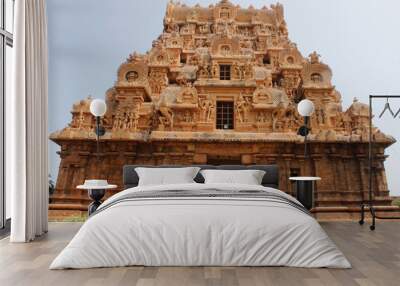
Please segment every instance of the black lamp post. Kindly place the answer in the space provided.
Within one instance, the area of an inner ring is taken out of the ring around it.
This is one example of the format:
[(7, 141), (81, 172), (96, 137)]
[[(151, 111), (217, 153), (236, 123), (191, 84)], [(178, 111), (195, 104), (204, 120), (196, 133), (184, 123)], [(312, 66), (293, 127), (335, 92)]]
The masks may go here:
[[(289, 180), (296, 182), (296, 197), (307, 209), (311, 210), (314, 206), (314, 195), (315, 181), (322, 179), (318, 177), (303, 176), (301, 177), (290, 177)], [(306, 167), (308, 159), (307, 137), (311, 129), (309, 126), (310, 124), (310, 117), (314, 111), (314, 106), (313, 102), (307, 99), (303, 99), (298, 105), (297, 108), (300, 115), (304, 117), (304, 125), (299, 128), (297, 134), (304, 137), (304, 172), (308, 172)]]
[(100, 99), (93, 99), (90, 105), (90, 111), (93, 116), (95, 116), (96, 120), (96, 125), (95, 129), (97, 148), (97, 158), (99, 161), (99, 137), (104, 135), (105, 133), (105, 129), (104, 127), (100, 125), (101, 117), (106, 113), (107, 107), (107, 106), (104, 100)]
[(300, 135), (304, 137), (304, 157), (307, 158), (308, 156), (307, 141), (307, 137), (311, 129), (309, 126), (310, 117), (314, 111), (314, 105), (312, 101), (307, 99), (304, 99), (299, 103), (297, 108), (300, 115), (304, 116), (304, 125), (299, 128), (298, 133)]

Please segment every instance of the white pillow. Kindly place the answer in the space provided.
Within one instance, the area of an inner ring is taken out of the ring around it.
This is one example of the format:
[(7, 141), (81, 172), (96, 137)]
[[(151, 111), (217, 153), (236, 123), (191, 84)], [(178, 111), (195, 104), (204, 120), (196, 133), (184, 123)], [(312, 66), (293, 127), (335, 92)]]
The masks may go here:
[(199, 167), (193, 167), (171, 168), (154, 168), (138, 167), (134, 169), (138, 175), (139, 179), (138, 186), (154, 185), (177, 184), (191, 183), (195, 183), (193, 179), (195, 178), (200, 169)]
[(240, 184), (257, 185), (261, 185), (264, 176), (266, 172), (261, 170), (221, 170), (207, 169), (200, 172), (204, 178), (206, 184), (211, 183), (229, 183)]

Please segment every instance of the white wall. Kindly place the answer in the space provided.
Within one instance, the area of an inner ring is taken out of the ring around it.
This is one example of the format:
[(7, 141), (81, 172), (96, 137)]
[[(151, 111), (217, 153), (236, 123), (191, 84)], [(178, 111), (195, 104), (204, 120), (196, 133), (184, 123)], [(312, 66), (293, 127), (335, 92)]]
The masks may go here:
[[(118, 67), (132, 50), (143, 52), (151, 48), (151, 42), (162, 32), (162, 24), (167, 0), (136, 1), (130, 0), (82, 0), (78, 1), (56, 0), (48, 0), (50, 71), (49, 83), (50, 132), (65, 127), (70, 120), (70, 112), (72, 103), (90, 94), (96, 97), (103, 97), (106, 90), (114, 84)], [(399, 34), (400, 22), (400, 0), (338, 0), (332, 1), (310, 0), (280, 0), (284, 7), (291, 40), (297, 43), (300, 50), (305, 56), (315, 50), (322, 55), (322, 61), (330, 65), (334, 73), (333, 82), (342, 95), (344, 108), (348, 108), (355, 96), (364, 102), (368, 102), (368, 95), (372, 93), (400, 93), (400, 38)], [(388, 149), (389, 158), (386, 164), (389, 186), (393, 194), (400, 194), (400, 176), (397, 176), (400, 145), (396, 144)], [(385, 118), (375, 122), (381, 129), (396, 138), (400, 138), (400, 130), (397, 126), (400, 119)], [(59, 161), (56, 144), (50, 143), (51, 175), (56, 177)], [(245, 8), (251, 4), (258, 8), (275, 2), (255, 0), (231, 0)], [(189, 6), (198, 3), (204, 6), (217, 1), (184, 0)], [(393, 106), (400, 108), (400, 101)]]

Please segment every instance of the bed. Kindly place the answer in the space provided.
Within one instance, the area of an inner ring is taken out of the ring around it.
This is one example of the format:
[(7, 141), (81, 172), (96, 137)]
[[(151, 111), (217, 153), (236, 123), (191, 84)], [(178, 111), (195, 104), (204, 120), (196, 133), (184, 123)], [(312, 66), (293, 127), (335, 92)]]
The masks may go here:
[(350, 263), (309, 212), (294, 198), (278, 190), (279, 175), (277, 165), (240, 166), (233, 165), (217, 166), (202, 165), (197, 167), (203, 171), (208, 170), (264, 170), (260, 185), (255, 185), (232, 183), (204, 183), (204, 176), (199, 172), (192, 183), (149, 185), (139, 186), (139, 177), (136, 171), (141, 166), (129, 165), (123, 167), (123, 179), (125, 190), (107, 199), (84, 224), (72, 240), (50, 265), (50, 269), (110, 267), (141, 265), (148, 266), (272, 266), (350, 268)]

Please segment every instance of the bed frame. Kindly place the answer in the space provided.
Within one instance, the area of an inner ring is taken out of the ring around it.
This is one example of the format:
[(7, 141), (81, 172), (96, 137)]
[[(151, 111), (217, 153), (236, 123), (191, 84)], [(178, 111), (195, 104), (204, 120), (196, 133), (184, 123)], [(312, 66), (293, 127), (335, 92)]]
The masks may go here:
[[(138, 186), (139, 178), (135, 170), (136, 167), (148, 167), (167, 168), (188, 167), (192, 166), (199, 167), (203, 170), (204, 169), (234, 170), (247, 170), (251, 169), (262, 170), (267, 171), (262, 180), (262, 185), (266, 187), (279, 188), (279, 170), (277, 165), (219, 165), (218, 166), (212, 165), (191, 165), (187, 166), (177, 165), (148, 166), (143, 165), (125, 165), (123, 168), (123, 181), (124, 189), (132, 188)], [(204, 177), (200, 173), (193, 179), (198, 183), (204, 183)]]

